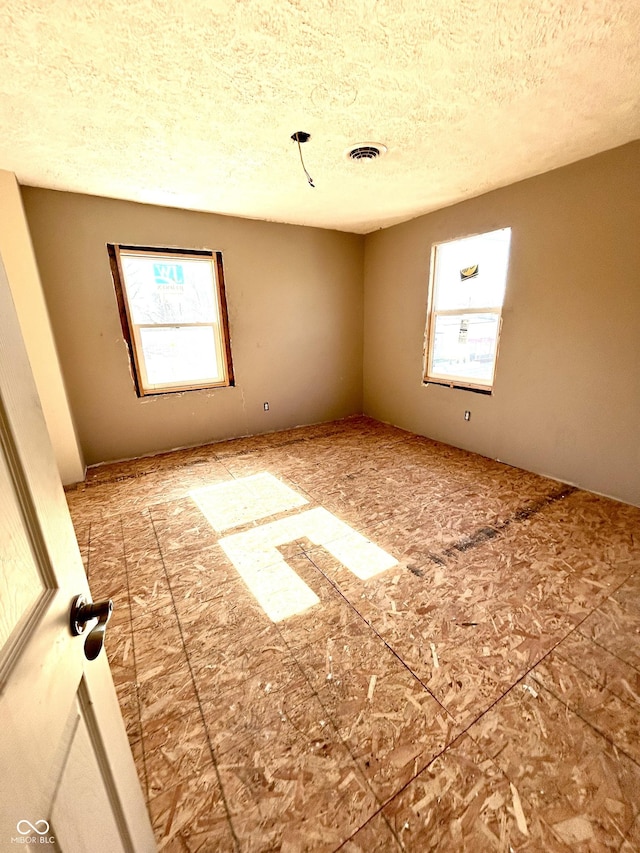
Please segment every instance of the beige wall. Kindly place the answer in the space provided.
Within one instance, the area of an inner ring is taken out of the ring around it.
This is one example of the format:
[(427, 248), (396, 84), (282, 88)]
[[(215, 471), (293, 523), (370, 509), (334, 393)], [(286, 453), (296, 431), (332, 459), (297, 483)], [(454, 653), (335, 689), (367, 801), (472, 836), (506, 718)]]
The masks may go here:
[[(372, 417), (528, 469), (640, 505), (640, 143), (635, 143), (368, 236), (365, 245), (365, 302), (364, 411)], [(430, 253), (433, 243), (506, 226), (512, 226), (511, 263), (504, 310), (503, 330), (493, 397), (421, 383)], [(465, 408), (472, 412), (469, 423), (462, 418)]]
[(13, 173), (0, 170), (0, 254), (4, 264), (26, 347), (61, 479), (66, 485), (84, 479), (84, 464), (70, 409), (31, 242), (18, 184)]
[[(363, 237), (331, 231), (267, 223), (25, 187), (23, 200), (81, 444), (88, 464), (142, 455), (156, 451), (339, 418), (362, 410), (362, 298)], [(130, 374), (111, 278), (106, 248), (107, 242), (187, 248), (206, 248), (223, 251), (232, 350), (236, 387), (137, 399)], [(270, 412), (264, 413), (263, 402), (270, 402)]]
[[(640, 314), (640, 143), (635, 143), (366, 237), (175, 210), (23, 187), (23, 198), (56, 339), (83, 450), (89, 463), (341, 417), (359, 411), (446, 442), (640, 505), (640, 339), (636, 319)], [(224, 252), (236, 387), (140, 400), (135, 396), (115, 304), (105, 246), (107, 242), (210, 248)], [(491, 397), (421, 383), (430, 252), (432, 243), (511, 225), (512, 254), (495, 391)], [(362, 399), (362, 288), (364, 243), (364, 395)], [(464, 409), (472, 410), (471, 422), (463, 421)], [(264, 414), (262, 402), (269, 401), (272, 411)]]

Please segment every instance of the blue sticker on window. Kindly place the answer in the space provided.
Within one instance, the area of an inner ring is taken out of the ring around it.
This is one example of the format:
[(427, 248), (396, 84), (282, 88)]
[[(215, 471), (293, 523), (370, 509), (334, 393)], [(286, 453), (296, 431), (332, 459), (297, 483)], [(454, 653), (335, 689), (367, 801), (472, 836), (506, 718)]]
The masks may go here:
[(184, 285), (184, 274), (182, 264), (162, 263), (153, 263), (153, 270), (156, 284), (161, 285)]

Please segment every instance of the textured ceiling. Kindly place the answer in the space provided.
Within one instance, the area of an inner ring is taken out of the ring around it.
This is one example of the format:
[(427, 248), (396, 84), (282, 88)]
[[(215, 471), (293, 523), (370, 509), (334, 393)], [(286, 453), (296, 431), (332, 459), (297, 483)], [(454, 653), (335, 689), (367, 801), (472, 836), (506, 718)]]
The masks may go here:
[[(640, 138), (640, 4), (635, 0), (356, 0), (127, 0), (0, 0), (0, 167), (15, 172), (20, 183), (174, 206), (365, 233)], [(349, 162), (344, 150), (358, 142), (381, 142), (389, 152), (377, 161)], [(317, 188), (308, 187), (291, 134), (299, 129), (312, 134), (301, 150)]]

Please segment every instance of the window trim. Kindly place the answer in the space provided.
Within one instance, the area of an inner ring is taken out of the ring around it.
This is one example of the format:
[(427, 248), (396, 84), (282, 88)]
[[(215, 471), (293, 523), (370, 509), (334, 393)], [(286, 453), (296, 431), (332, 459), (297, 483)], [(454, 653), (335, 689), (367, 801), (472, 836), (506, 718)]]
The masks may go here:
[[(128, 350), (131, 376), (138, 397), (161, 396), (168, 394), (235, 386), (231, 350), (222, 252), (203, 249), (179, 249), (108, 243), (107, 248), (123, 335)], [(175, 259), (201, 258), (210, 260), (213, 268), (219, 318), (219, 323), (201, 323), (137, 324), (133, 322), (127, 296), (121, 258), (121, 252)], [(138, 348), (142, 349), (139, 332), (140, 328), (213, 327), (220, 325), (220, 341), (214, 330), (216, 352), (221, 358), (223, 370), (223, 380), (218, 382), (196, 382), (145, 389), (146, 371), (143, 360), (139, 355)]]
[[(488, 306), (479, 308), (451, 309), (438, 310), (434, 309), (435, 301), (436, 271), (437, 250), (439, 246), (498, 230), (512, 229), (511, 225), (489, 231), (440, 241), (433, 244), (431, 250), (427, 310), (427, 319), (425, 335), (423, 384), (428, 385), (432, 384), (462, 390), (467, 390), (489, 395), (493, 395), (502, 330), (502, 315), (504, 303), (500, 306)], [(448, 375), (439, 375), (434, 372), (429, 372), (435, 340), (435, 329), (437, 316), (469, 314), (473, 313), (492, 314), (497, 317), (498, 325), (496, 348), (491, 379), (491, 383), (469, 381), (469, 377)], [(511, 251), (510, 241), (505, 286), (505, 293), (508, 276)]]

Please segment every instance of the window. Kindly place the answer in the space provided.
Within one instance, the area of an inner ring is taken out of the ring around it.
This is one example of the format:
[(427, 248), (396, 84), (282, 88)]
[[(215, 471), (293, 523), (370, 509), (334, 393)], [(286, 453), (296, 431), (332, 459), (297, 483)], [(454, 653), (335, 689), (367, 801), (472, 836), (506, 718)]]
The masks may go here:
[(511, 229), (504, 229), (435, 245), (432, 254), (425, 365), (425, 382), (477, 390), (490, 393), (493, 387), (501, 323), (501, 314), (507, 274)]
[(233, 377), (225, 295), (222, 256), (219, 252), (144, 248), (109, 244), (108, 249), (124, 335), (130, 350), (134, 381), (138, 396), (233, 385)]

